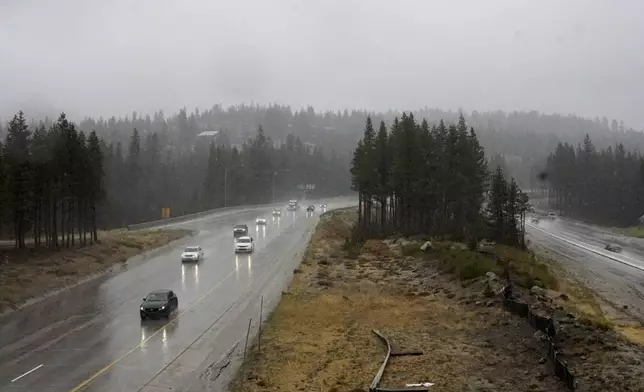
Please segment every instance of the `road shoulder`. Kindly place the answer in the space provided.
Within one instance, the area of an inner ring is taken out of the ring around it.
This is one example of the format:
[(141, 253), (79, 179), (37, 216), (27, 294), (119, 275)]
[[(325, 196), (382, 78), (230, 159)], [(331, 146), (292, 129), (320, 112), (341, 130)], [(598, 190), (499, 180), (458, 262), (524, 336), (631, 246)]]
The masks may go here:
[[(424, 355), (397, 358), (390, 363), (381, 384), (387, 387), (404, 387), (406, 383), (433, 382), (438, 390), (454, 391), (475, 387), (504, 391), (524, 390), (528, 387), (544, 391), (566, 390), (564, 384), (554, 376), (552, 366), (547, 360), (547, 348), (543, 334), (535, 332), (526, 321), (502, 310), (502, 299), (494, 294), (502, 285), (495, 259), (486, 259), (457, 245), (434, 244), (434, 251), (419, 253), (419, 242), (368, 241), (358, 251), (344, 245), (354, 218), (350, 213), (337, 211), (322, 216), (302, 263), (294, 272), (293, 280), (266, 324), (261, 339), (261, 353), (257, 343), (248, 352), (248, 359), (229, 389), (237, 391), (255, 391), (301, 390), (342, 391), (364, 390), (371, 382), (383, 360), (385, 348), (371, 330), (378, 329), (402, 349), (423, 351)], [(558, 283), (546, 265), (504, 248), (504, 257), (518, 260), (512, 271), (517, 282), (517, 294), (531, 304), (535, 312), (554, 317), (560, 332), (556, 342), (563, 358), (576, 373), (581, 390), (601, 389), (608, 391), (637, 390), (642, 379), (642, 348), (626, 341), (600, 321), (576, 311), (583, 298), (591, 309), (593, 301), (576, 292), (572, 283)]]
[(192, 230), (176, 229), (166, 229), (130, 232), (123, 230), (102, 232), (98, 243), (76, 248), (53, 251), (44, 249), (0, 250), (0, 311), (3, 315), (26, 305), (42, 299), (61, 291), (96, 278), (106, 273), (119, 270), (127, 267), (126, 263), (129, 259), (136, 263), (140, 259), (145, 259), (148, 254), (159, 250), (192, 233)]

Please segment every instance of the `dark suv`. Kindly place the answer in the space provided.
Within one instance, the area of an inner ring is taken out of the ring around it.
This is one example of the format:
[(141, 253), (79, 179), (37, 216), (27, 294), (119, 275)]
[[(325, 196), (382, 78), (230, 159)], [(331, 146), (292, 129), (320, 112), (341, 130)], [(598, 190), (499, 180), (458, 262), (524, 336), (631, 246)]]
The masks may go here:
[(307, 212), (311, 212), (314, 211), (315, 208), (314, 205), (309, 205), (307, 208)]
[(141, 319), (163, 317), (168, 318), (174, 310), (178, 309), (178, 299), (175, 293), (170, 290), (165, 289), (151, 292), (143, 300), (143, 302), (140, 307), (140, 315)]
[(244, 224), (239, 224), (241, 225), (236, 225), (233, 230), (234, 239), (235, 238), (246, 236), (248, 235), (248, 226)]

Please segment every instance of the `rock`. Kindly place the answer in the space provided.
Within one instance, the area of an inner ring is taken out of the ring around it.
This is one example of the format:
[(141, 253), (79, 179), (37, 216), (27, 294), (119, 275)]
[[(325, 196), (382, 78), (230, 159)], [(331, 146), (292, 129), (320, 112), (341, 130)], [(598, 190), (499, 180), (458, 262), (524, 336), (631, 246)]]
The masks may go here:
[(428, 249), (433, 250), (434, 248), (434, 247), (431, 241), (426, 241), (420, 248), (421, 251), (426, 251)]
[(530, 290), (530, 292), (532, 295), (541, 296), (545, 296), (545, 292), (542, 288), (537, 286), (533, 286)]
[(494, 281), (498, 280), (498, 276), (493, 272), (490, 271), (486, 273), (487, 278), (492, 281)]
[(483, 303), (480, 301), (476, 301), (475, 304), (477, 306), (479, 306)]
[(561, 298), (561, 299), (566, 301), (569, 300), (569, 296), (564, 293), (563, 293), (561, 294), (560, 294), (559, 298)]
[(538, 330), (533, 334), (533, 335), (535, 339), (541, 340), (545, 340), (546, 338), (545, 334), (542, 331)]
[(547, 361), (545, 357), (544, 359), (543, 356), (539, 361), (540, 364), (543, 364)]
[(447, 298), (451, 299), (455, 297), (455, 294), (450, 292), (449, 294), (448, 292), (447, 296), (446, 294)]
[(624, 310), (628, 309), (628, 305), (623, 305), (623, 309), (626, 309)]
[(492, 300), (488, 301), (487, 301), (486, 305), (487, 307), (491, 307), (495, 305), (494, 301), (490, 301)]
[(398, 244), (403, 247), (407, 246), (411, 244), (412, 244), (412, 242), (407, 240), (408, 239), (403, 238), (399, 238), (396, 242)]

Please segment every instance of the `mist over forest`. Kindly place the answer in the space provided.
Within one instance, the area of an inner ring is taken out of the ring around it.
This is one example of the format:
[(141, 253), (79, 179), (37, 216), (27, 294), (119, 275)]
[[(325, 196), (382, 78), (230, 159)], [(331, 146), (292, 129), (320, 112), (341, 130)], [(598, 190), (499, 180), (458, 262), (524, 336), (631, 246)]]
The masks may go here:
[[(455, 4), (406, 0), (399, 4), (382, 1), (332, 1), (310, 5), (290, 0), (232, 2), (196, 0), (190, 4), (174, 1), (108, 2), (70, 0), (57, 4), (34, 0), (1, 3), (0, 13), (9, 17), (0, 27), (0, 46), (7, 55), (0, 64), (0, 136), (3, 144), (1, 208), (6, 231), (21, 225), (32, 228), (40, 221), (76, 220), (77, 230), (119, 227), (160, 218), (161, 208), (171, 207), (173, 216), (233, 205), (250, 205), (303, 196), (302, 185), (316, 184), (307, 197), (326, 197), (351, 193), (350, 163), (368, 117), (376, 124), (384, 122), (388, 128), (407, 111), (433, 125), (463, 121), (475, 131), (491, 173), (499, 167), (524, 190), (549, 187), (559, 193), (551, 199), (562, 209), (561, 182), (539, 180), (540, 172), (559, 171), (559, 181), (566, 176), (580, 177), (583, 173), (562, 172), (561, 164), (574, 150), (609, 155), (625, 149), (634, 168), (644, 148), (643, 118), (637, 106), (641, 83), (638, 73), (643, 61), (638, 55), (643, 24), (635, 22), (643, 6), (638, 1), (624, 1), (617, 7), (601, 1), (540, 2), (496, 0), (486, 2), (462, 1)], [(635, 207), (617, 221), (626, 224), (640, 207)], [(579, 147), (584, 140), (592, 140), (592, 150)], [(586, 209), (565, 208), (570, 214)], [(634, 187), (617, 181), (622, 189)]]

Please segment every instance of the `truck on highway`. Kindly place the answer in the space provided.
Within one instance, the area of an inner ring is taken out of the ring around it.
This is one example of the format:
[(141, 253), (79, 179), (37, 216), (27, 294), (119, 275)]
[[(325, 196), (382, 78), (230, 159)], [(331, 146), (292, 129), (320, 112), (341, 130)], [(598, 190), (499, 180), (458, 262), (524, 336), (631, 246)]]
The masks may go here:
[(299, 209), (299, 205), (297, 200), (293, 199), (294, 200), (289, 200), (289, 203), (287, 209), (290, 211), (295, 211)]

